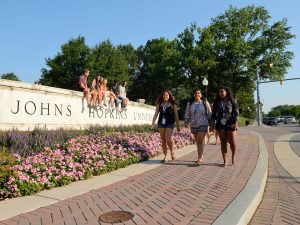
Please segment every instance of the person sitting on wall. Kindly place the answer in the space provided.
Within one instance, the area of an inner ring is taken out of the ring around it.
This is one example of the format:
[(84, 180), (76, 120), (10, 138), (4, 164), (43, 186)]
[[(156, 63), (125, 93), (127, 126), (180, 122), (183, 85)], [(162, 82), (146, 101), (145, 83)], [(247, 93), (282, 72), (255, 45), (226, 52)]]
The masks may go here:
[(93, 80), (91, 84), (91, 88), (90, 89), (93, 101), (93, 106), (96, 107), (98, 101), (99, 106), (101, 103), (102, 95), (100, 85), (101, 87), (101, 76), (99, 75), (97, 75)]
[(90, 71), (88, 69), (84, 69), (84, 73), (80, 76), (79, 77), (79, 83), (78, 81), (79, 90), (84, 92), (84, 95), (86, 99), (88, 107), (90, 107), (90, 89), (88, 87), (87, 83), (87, 79), (89, 75)]
[(128, 85), (126, 81), (124, 81), (122, 85), (119, 86), (119, 95), (118, 97), (121, 101), (122, 99), (121, 108), (122, 110), (126, 111), (126, 108), (128, 104), (127, 91), (127, 87)]
[[(117, 98), (113, 91), (109, 90), (107, 90), (107, 81), (108, 83), (107, 79), (104, 79), (103, 83), (103, 87), (102, 87), (104, 91), (104, 99), (107, 97), (109, 97), (109, 104), (110, 108), (113, 108), (114, 106), (114, 104), (117, 99)], [(105, 101), (107, 100), (103, 100)]]
[(116, 79), (115, 78), (114, 83), (111, 87), (110, 89), (115, 95), (117, 97), (115, 101), (115, 105), (116, 109), (118, 109), (119, 103), (119, 102), (123, 102), (123, 99), (120, 99), (119, 96), (119, 89), (118, 80)]

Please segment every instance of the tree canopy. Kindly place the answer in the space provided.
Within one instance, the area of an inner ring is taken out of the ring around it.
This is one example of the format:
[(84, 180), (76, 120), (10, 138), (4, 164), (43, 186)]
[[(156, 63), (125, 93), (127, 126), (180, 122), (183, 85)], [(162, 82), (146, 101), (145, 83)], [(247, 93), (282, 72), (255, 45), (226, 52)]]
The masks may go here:
[[(215, 98), (217, 87), (222, 84), (231, 88), (243, 112), (252, 111), (254, 116), (255, 109), (254, 94), (257, 68), (259, 72), (259, 78), (263, 80), (281, 80), (290, 66), (293, 53), (287, 50), (293, 35), (286, 19), (271, 23), (268, 11), (263, 7), (250, 5), (239, 9), (232, 6), (222, 14), (212, 19), (210, 24), (206, 27), (200, 27), (193, 23), (179, 34), (172, 41), (162, 37), (148, 40), (145, 45), (141, 45), (136, 49), (130, 44), (114, 46), (110, 40), (103, 41), (93, 47), (86, 46), (84, 37), (75, 38), (62, 45), (61, 50), (55, 57), (46, 59), (46, 68), (42, 69), (41, 83), (45, 85), (72, 89), (76, 79), (82, 72), (85, 67), (91, 70), (91, 79), (98, 74), (105, 76), (110, 82), (116, 78), (121, 82), (125, 80), (129, 82), (129, 90), (128, 94), (130, 99), (145, 98), (148, 103), (152, 104), (160, 93), (167, 89), (171, 90), (181, 105), (192, 95), (193, 89), (199, 88), (204, 91), (207, 87), (207, 98), (212, 102)], [(204, 87), (202, 82), (204, 78), (208, 78), (208, 86)]]
[(4, 79), (17, 81), (21, 81), (17, 75), (11, 72), (12, 73), (5, 73), (0, 76), (1, 79)]

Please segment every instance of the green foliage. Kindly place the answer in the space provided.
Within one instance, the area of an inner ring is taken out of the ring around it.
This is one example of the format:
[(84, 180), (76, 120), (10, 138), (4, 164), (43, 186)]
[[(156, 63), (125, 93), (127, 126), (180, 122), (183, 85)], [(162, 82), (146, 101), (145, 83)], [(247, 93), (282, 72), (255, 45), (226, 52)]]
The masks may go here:
[(88, 67), (88, 58), (90, 54), (90, 49), (85, 43), (84, 37), (77, 37), (79, 38), (69, 40), (66, 44), (62, 45), (61, 50), (53, 59), (46, 59), (46, 64), (49, 69), (43, 68), (42, 71), (42, 76), (40, 80), (40, 84), (44, 85), (63, 88), (69, 89), (73, 89), (78, 77), (82, 74), (84, 69)]
[(300, 105), (278, 105), (280, 106), (273, 107), (269, 113), (268, 112), (268, 116), (284, 116), (291, 115), (299, 117), (300, 115)]
[(16, 81), (21, 81), (18, 76), (13, 73), (5, 73), (1, 75), (0, 78), (3, 79), (11, 80)]
[[(1, 150), (0, 148), (0, 184), (7, 180), (7, 178), (14, 175), (9, 168), (15, 164), (15, 160), (16, 161), (14, 156), (8, 152), (6, 148), (2, 148)], [(1, 186), (0, 188), (1, 190)]]
[[(217, 86), (225, 85), (232, 89), (234, 95), (238, 100), (243, 116), (253, 118), (255, 113), (254, 96), (257, 65), (259, 69), (259, 75), (261, 80), (281, 80), (290, 66), (294, 54), (286, 49), (294, 37), (286, 19), (270, 22), (271, 17), (264, 7), (251, 5), (241, 8), (231, 7), (223, 13), (212, 19), (208, 27), (198, 27), (195, 22), (185, 29), (173, 40), (168, 40), (162, 37), (155, 39), (148, 40), (146, 44), (141, 46), (136, 49), (130, 44), (114, 46), (109, 40), (102, 41), (94, 47), (88, 47), (83, 37), (71, 40), (62, 46), (61, 51), (52, 59), (46, 59), (47, 68), (42, 70), (41, 83), (46, 85), (72, 89), (76, 78), (81, 75), (84, 68), (89, 68), (91, 72), (89, 83), (96, 75), (101, 74), (109, 80), (129, 81), (128, 97), (132, 100), (143, 98), (149, 104), (153, 104), (160, 93), (168, 88), (174, 94), (178, 101), (181, 115), (185, 107), (185, 103), (192, 94), (193, 89), (200, 88), (204, 94), (207, 87), (207, 96), (209, 101), (213, 102), (216, 94)], [(208, 86), (204, 87), (202, 82), (205, 76), (208, 80)], [(273, 67), (269, 66), (272, 61)]]
[[(250, 125), (254, 123), (254, 119), (245, 118), (243, 117), (239, 117), (238, 124), (242, 126), (249, 125)], [(249, 124), (246, 124), (247, 120)]]
[(98, 75), (102, 75), (103, 77), (107, 78), (111, 81), (118, 79), (120, 83), (123, 81), (129, 81), (130, 79), (128, 68), (128, 62), (125, 56), (119, 48), (113, 46), (109, 39), (100, 43), (91, 49), (91, 53), (89, 59), (89, 68), (91, 69), (92, 73), (91, 79)]

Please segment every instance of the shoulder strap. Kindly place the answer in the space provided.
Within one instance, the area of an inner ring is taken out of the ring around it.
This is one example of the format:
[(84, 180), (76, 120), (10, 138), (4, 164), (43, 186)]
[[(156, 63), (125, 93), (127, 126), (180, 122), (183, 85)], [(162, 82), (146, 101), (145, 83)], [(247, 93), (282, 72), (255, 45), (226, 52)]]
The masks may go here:
[(208, 116), (208, 109), (205, 101), (203, 101), (204, 109), (205, 107), (206, 116)]

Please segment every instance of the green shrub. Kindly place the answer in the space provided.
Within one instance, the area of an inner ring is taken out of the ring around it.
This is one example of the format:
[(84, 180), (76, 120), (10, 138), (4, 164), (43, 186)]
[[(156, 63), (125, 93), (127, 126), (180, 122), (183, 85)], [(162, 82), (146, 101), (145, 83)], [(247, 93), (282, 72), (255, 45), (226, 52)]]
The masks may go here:
[(0, 149), (0, 188), (1, 190), (1, 186), (7, 179), (7, 178), (13, 175), (14, 175), (10, 168), (11, 168), (11, 166), (15, 165), (16, 160), (14, 156), (8, 152), (6, 148), (2, 148), (4, 149)]

